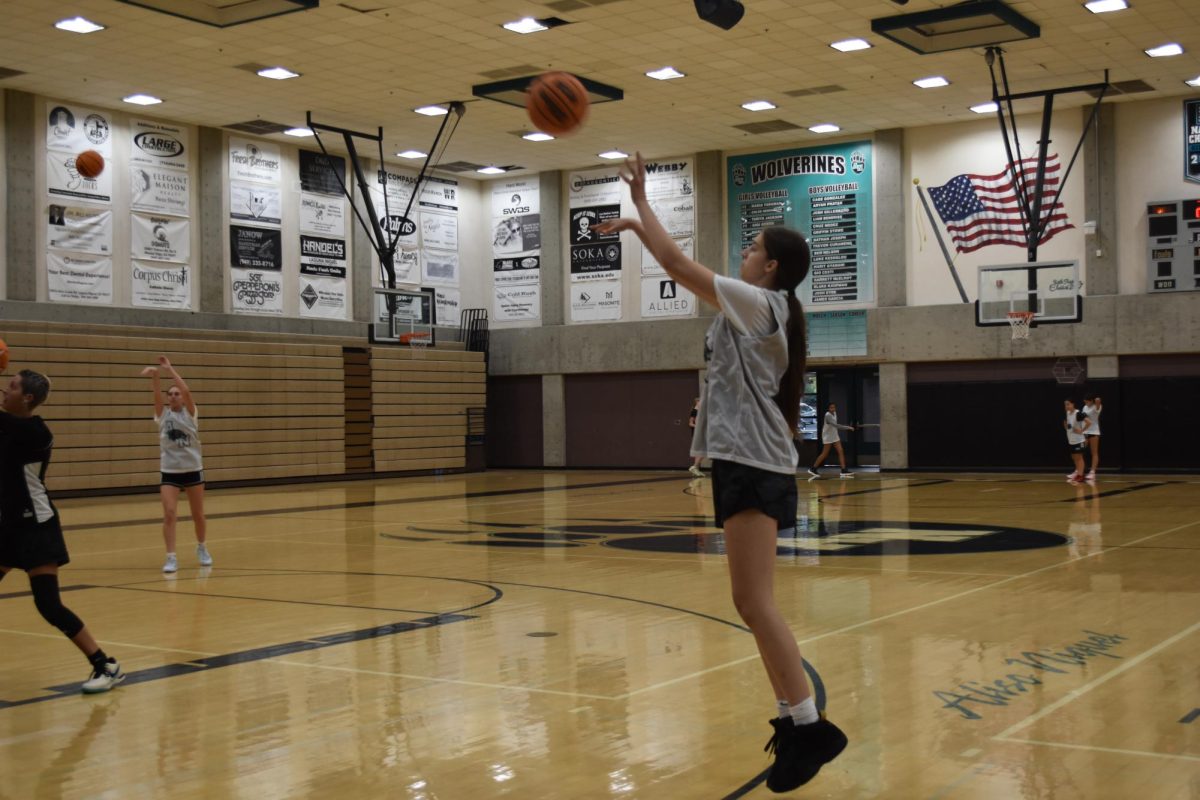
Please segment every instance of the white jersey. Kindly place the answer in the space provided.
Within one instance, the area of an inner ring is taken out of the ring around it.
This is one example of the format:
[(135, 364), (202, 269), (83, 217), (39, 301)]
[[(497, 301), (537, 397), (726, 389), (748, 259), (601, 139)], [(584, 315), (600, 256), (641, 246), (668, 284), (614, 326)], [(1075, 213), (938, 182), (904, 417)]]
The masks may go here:
[(1101, 434), (1099, 421), (1101, 412), (1101, 408), (1093, 405), (1085, 405), (1083, 411), (1089, 419), (1091, 424), (1085, 434), (1091, 436), (1097, 436)]
[(186, 407), (174, 412), (169, 406), (164, 408), (160, 416), (155, 417), (155, 422), (159, 425), (161, 457), (160, 462), (160, 471), (173, 474), (193, 472), (202, 470), (202, 461), (197, 421), (198, 413), (194, 416), (188, 413)]
[(838, 424), (836, 414), (832, 412), (825, 412), (822, 433), (822, 444), (832, 444), (840, 441), (839, 430), (850, 430), (853, 426), (842, 425)]
[(1067, 412), (1065, 421), (1067, 425), (1066, 432), (1068, 444), (1075, 445), (1084, 443), (1085, 437), (1083, 433), (1077, 433), (1075, 429), (1083, 429), (1087, 416), (1083, 411), (1075, 410), (1076, 411)]

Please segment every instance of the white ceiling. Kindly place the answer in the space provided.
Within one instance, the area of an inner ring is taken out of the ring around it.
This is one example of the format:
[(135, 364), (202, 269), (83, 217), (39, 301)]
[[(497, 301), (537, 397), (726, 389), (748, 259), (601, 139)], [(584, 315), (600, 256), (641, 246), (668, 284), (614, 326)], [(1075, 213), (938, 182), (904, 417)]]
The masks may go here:
[[(813, 144), (827, 138), (805, 130), (812, 124), (834, 122), (851, 135), (979, 118), (967, 108), (991, 98), (990, 76), (980, 50), (921, 56), (870, 33), (870, 19), (951, 5), (944, 1), (914, 0), (902, 8), (889, 0), (744, 0), (746, 17), (730, 32), (698, 20), (692, 0), (585, 0), (596, 5), (561, 12), (538, 0), (321, 0), (321, 7), (223, 30), (110, 0), (5, 0), (0, 66), (27, 73), (0, 81), (0, 86), (200, 125), (221, 126), (257, 118), (301, 126), (309, 109), (317, 121), (369, 131), (384, 127), (387, 151), (428, 149), (441, 119), (415, 115), (412, 107), (451, 100), (471, 100), (471, 86), (496, 79), (483, 74), (521, 65), (571, 72), (623, 88), (625, 100), (595, 106), (585, 127), (571, 138), (542, 143), (529, 143), (512, 134), (530, 127), (522, 109), (484, 100), (471, 101), (443, 161), (522, 165), (532, 171), (586, 167), (601, 162), (595, 154), (614, 147), (651, 156)], [(1077, 0), (1009, 0), (1012, 7), (1041, 26), (1042, 38), (1006, 45), (1011, 91), (1022, 92), (1101, 82), (1106, 67), (1113, 82), (1142, 79), (1156, 91), (1116, 98), (1114, 102), (1200, 94), (1183, 81), (1200, 76), (1200, 0), (1133, 0), (1127, 11), (1094, 16)], [(573, 23), (524, 37), (501, 29), (501, 23), (525, 16), (558, 16)], [(100, 33), (81, 35), (58, 31), (52, 23), (77, 13), (108, 27)], [(237, 67), (249, 63), (285, 66), (303, 75), (288, 81), (269, 81)], [(780, 118), (803, 128), (799, 130), (753, 136), (732, 126)], [(1182, 56), (1151, 60), (1142, 50), (1173, 40), (1186, 48)], [(143, 111), (119, 101), (134, 91), (156, 95), (167, 102)], [(866, 38), (874, 48), (841, 54), (828, 43), (851, 37)], [(669, 64), (688, 74), (685, 79), (659, 82), (643, 73)], [(911, 80), (941, 74), (953, 83), (947, 88), (919, 90)], [(785, 92), (833, 84), (846, 90), (799, 98)], [(1085, 93), (1059, 96), (1056, 110), (1091, 103)], [(755, 113), (740, 109), (741, 102), (770, 99), (779, 109)], [(1037, 111), (1041, 101), (1027, 101), (1018, 110)]]

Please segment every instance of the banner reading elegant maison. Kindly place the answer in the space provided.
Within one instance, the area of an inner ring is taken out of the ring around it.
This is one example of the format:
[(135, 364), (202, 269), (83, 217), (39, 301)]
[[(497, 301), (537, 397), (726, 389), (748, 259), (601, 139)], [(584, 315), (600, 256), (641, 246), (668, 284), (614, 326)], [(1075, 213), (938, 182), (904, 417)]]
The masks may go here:
[(808, 238), (812, 257), (810, 275), (801, 285), (805, 305), (873, 303), (874, 299), (873, 232), (873, 151), (871, 143), (867, 141), (733, 157), (728, 160), (728, 213), (730, 275), (738, 275), (742, 251), (767, 225), (784, 225), (798, 229)]

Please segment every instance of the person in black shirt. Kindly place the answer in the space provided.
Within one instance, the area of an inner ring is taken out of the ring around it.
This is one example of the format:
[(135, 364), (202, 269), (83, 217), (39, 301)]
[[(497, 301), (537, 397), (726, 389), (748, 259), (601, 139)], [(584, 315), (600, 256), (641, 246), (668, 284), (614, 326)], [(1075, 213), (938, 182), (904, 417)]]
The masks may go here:
[(48, 397), (50, 384), (45, 375), (26, 369), (13, 376), (3, 388), (3, 399), (0, 405), (0, 581), (14, 568), (27, 572), (35, 604), (42, 617), (69, 638), (89, 660), (93, 672), (80, 688), (87, 694), (107, 691), (126, 678), (117, 661), (105, 654), (81, 620), (61, 603), (57, 570), (70, 561), (56, 510), (48, 495), (44, 481), (53, 445), (53, 436), (42, 418), (31, 413)]

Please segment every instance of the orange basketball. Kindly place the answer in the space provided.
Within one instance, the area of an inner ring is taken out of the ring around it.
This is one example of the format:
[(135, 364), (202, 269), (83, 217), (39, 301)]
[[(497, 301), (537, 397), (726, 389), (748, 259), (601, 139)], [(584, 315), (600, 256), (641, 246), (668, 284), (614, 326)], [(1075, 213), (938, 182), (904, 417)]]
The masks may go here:
[(105, 165), (105, 161), (102, 155), (94, 150), (86, 150), (76, 156), (75, 161), (75, 167), (80, 176), (87, 179), (92, 179), (98, 176), (103, 172)]
[(549, 72), (538, 76), (531, 84), (527, 92), (526, 107), (531, 122), (538, 130), (557, 136), (567, 135), (577, 130), (587, 118), (590, 105), (586, 89), (576, 76), (563, 72)]
[(3, 372), (7, 368), (9, 361), (9, 354), (6, 343), (2, 340), (0, 340), (0, 372)]

